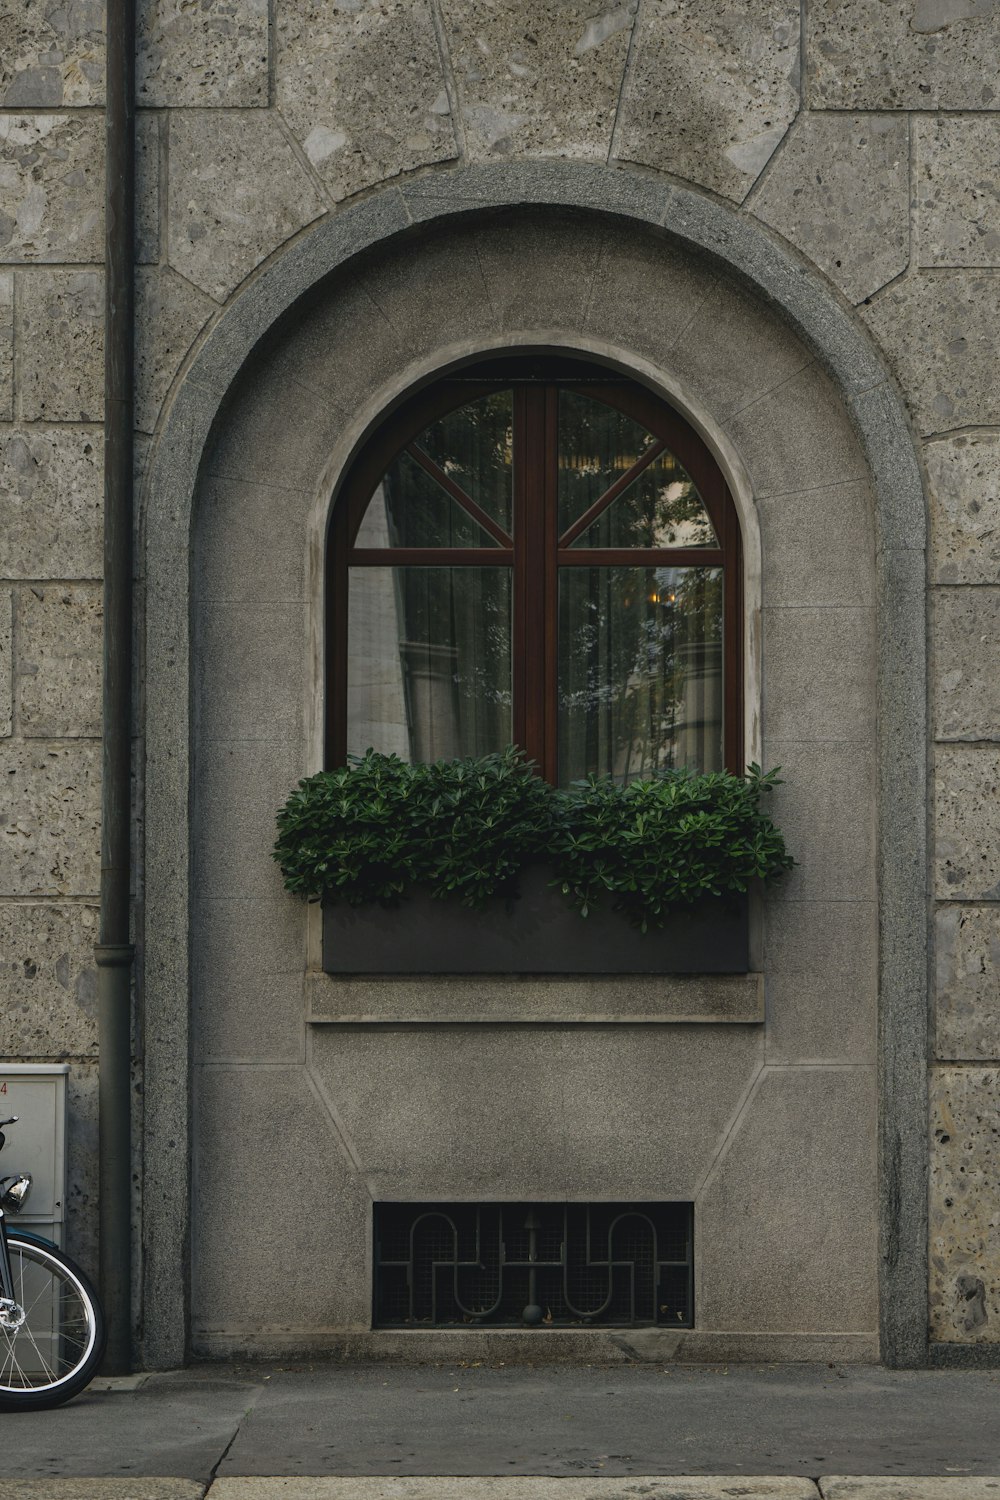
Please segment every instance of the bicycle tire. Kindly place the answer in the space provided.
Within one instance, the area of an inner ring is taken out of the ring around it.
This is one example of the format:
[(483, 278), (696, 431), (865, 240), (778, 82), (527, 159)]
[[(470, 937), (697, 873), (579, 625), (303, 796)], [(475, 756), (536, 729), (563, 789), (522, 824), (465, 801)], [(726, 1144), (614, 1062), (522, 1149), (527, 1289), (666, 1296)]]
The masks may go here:
[(0, 1410), (36, 1410), (54, 1407), (78, 1394), (93, 1379), (103, 1357), (106, 1341), (106, 1324), (98, 1298), (84, 1272), (62, 1251), (10, 1230), (7, 1237), (15, 1295), (26, 1316), (17, 1328), (0, 1327)]

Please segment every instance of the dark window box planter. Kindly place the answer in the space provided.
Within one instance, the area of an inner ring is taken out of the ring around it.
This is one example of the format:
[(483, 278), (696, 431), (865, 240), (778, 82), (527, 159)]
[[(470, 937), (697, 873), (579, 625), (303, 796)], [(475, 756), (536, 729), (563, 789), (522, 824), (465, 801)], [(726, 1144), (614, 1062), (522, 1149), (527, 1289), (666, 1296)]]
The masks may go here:
[(642, 934), (631, 927), (624, 916), (604, 906), (581, 919), (558, 890), (549, 887), (550, 874), (542, 868), (526, 871), (517, 901), (495, 901), (484, 913), (470, 910), (451, 900), (431, 898), (425, 891), (415, 891), (398, 907), (324, 905), (323, 969), (330, 974), (613, 973), (637, 974), (742, 973), (749, 971), (748, 897), (740, 894), (709, 900), (670, 919), (664, 928)]

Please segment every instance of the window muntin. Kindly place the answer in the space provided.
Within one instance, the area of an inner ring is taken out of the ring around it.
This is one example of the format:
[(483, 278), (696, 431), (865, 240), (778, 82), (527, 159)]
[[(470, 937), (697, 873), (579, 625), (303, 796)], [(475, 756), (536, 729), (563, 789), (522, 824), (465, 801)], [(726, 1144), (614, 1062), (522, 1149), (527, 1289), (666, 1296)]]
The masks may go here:
[(564, 782), (595, 771), (626, 779), (676, 765), (742, 769), (742, 568), (738, 522), (721, 474), (699, 437), (664, 403), (629, 381), (581, 380), (577, 365), (572, 377), (444, 380), (406, 405), (366, 446), (335, 508), (330, 534), (328, 760), (333, 765), (371, 745), (415, 760), (488, 752), (513, 739), (524, 746), (550, 780)]

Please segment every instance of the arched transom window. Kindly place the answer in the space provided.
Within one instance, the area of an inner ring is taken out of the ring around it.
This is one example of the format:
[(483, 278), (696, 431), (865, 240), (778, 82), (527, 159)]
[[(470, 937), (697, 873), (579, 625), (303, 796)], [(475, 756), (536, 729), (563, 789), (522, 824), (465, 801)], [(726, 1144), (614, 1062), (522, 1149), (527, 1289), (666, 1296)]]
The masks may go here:
[(518, 358), (483, 366), (439, 382), (405, 404), (374, 435), (355, 464), (334, 512), (329, 541), (327, 751), (331, 765), (371, 747), (414, 761), (487, 753), (513, 741), (524, 747), (551, 781), (564, 784), (595, 771), (625, 781), (671, 767), (742, 769), (742, 568), (738, 520), (722, 475), (701, 439), (673, 410), (644, 387), (582, 362)]

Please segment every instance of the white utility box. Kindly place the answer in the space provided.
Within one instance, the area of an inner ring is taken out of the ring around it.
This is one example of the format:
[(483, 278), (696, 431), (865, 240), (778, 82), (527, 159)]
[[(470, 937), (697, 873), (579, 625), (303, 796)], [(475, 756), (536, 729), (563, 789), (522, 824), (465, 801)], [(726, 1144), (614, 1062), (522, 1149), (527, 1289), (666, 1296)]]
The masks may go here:
[(31, 1174), (32, 1185), (22, 1213), (7, 1215), (8, 1228), (22, 1227), (63, 1246), (66, 1190), (66, 1108), (68, 1064), (25, 1064), (0, 1062), (0, 1120), (17, 1115), (19, 1121), (3, 1130), (7, 1142), (0, 1156), (0, 1175)]

